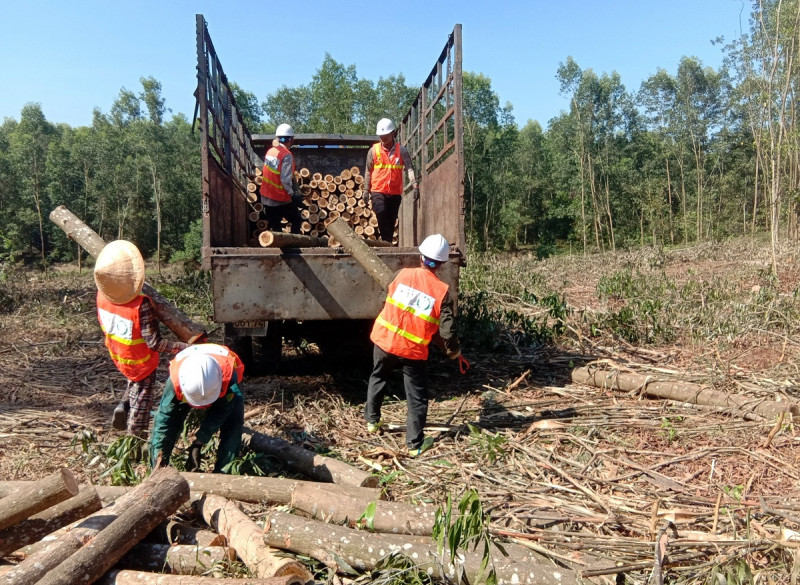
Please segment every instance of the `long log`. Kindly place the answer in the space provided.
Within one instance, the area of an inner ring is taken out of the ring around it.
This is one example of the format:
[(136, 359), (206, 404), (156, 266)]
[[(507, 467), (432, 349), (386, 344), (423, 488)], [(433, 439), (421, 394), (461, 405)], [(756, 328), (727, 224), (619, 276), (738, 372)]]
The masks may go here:
[(209, 570), (219, 563), (230, 563), (236, 560), (236, 550), (230, 547), (216, 546), (205, 547), (194, 545), (173, 545), (146, 543), (140, 543), (135, 546), (114, 565), (119, 569), (141, 571), (162, 572), (180, 575), (201, 575), (208, 574)]
[(385, 263), (375, 254), (371, 251), (366, 243), (353, 230), (343, 219), (337, 218), (326, 227), (328, 231), (348, 253), (352, 255), (354, 259), (360, 263), (371, 277), (383, 288), (387, 288), (392, 279), (393, 273)]
[(227, 538), (230, 545), (235, 548), (240, 558), (257, 577), (278, 577), (286, 575), (295, 575), (306, 581), (312, 580), (312, 575), (299, 561), (280, 555), (279, 551), (264, 545), (261, 529), (231, 501), (215, 495), (206, 495), (193, 505), (209, 525)]
[[(342, 524), (346, 523), (352, 527), (370, 525), (373, 532), (418, 535), (428, 536), (432, 534), (437, 507), (423, 505), (415, 506), (397, 502), (366, 500), (346, 495), (340, 496), (334, 499), (321, 497), (318, 490), (301, 487), (294, 491), (290, 507), (301, 511), (313, 518), (321, 521)], [(375, 503), (375, 510), (370, 519), (360, 520), (370, 503)]]
[(182, 476), (188, 481), (193, 494), (207, 493), (239, 501), (254, 503), (290, 504), (297, 490), (302, 490), (306, 493), (313, 493), (318, 497), (335, 499), (345, 495), (367, 502), (382, 499), (382, 491), (377, 488), (314, 482), (293, 479), (249, 476), (235, 476), (224, 474), (208, 474), (183, 472)]
[[(455, 577), (454, 567), (448, 562), (450, 557), (448, 547), (444, 546), (443, 557), (446, 562), (441, 564), (436, 544), (432, 539), (389, 534), (380, 534), (346, 528), (303, 518), (284, 512), (272, 511), (266, 518), (264, 530), (264, 541), (267, 545), (280, 547), (295, 553), (310, 556), (330, 567), (336, 567), (340, 558), (356, 570), (365, 571), (374, 569), (379, 560), (393, 553), (402, 554), (417, 563), (418, 568), (435, 580)], [(498, 583), (517, 583), (521, 585), (572, 585), (578, 582), (573, 571), (555, 566), (529, 549), (518, 545), (504, 544), (507, 558), (494, 548), (491, 566), (495, 569)], [(482, 546), (477, 551), (469, 550), (457, 551), (464, 555), (464, 570), (467, 581), (472, 584), (486, 583), (486, 573), (481, 570)]]
[(39, 542), (44, 537), (61, 528), (79, 520), (102, 508), (102, 503), (98, 494), (92, 485), (80, 489), (78, 494), (23, 521), (0, 531), (0, 557), (4, 557), (17, 550), (35, 542)]
[(615, 389), (627, 392), (640, 392), (645, 395), (658, 398), (673, 400), (686, 403), (719, 407), (743, 414), (757, 414), (772, 420), (786, 411), (796, 415), (800, 412), (800, 408), (796, 402), (773, 402), (712, 390), (698, 384), (683, 382), (660, 381), (648, 376), (589, 367), (574, 368), (571, 374), (573, 382), (590, 385), (601, 388)]
[(0, 529), (5, 529), (16, 524), (57, 504), (69, 499), (78, 494), (79, 486), (72, 472), (65, 468), (34, 483), (30, 492), (15, 492), (0, 500)]
[[(173, 468), (163, 467), (155, 470), (149, 478), (133, 491), (138, 495), (123, 512), (95, 537), (88, 546), (84, 546), (51, 570), (41, 579), (37, 581), (37, 585), (80, 585), (96, 581), (163, 520), (177, 511), (179, 507), (189, 499), (190, 492), (188, 484)], [(149, 482), (145, 489), (140, 488)]]
[[(191, 343), (208, 334), (202, 326), (194, 322), (162, 296), (150, 285), (145, 281), (142, 292), (149, 297), (152, 302), (154, 310), (159, 319), (183, 342)], [(69, 238), (75, 241), (87, 251), (95, 259), (106, 244), (100, 236), (62, 205), (52, 210), (49, 216), (52, 222), (61, 228)]]
[(315, 237), (307, 235), (270, 231), (266, 231), (259, 234), (259, 242), (262, 247), (275, 247), (280, 248), (291, 247), (295, 248), (304, 247), (327, 247), (328, 243), (327, 238)]
[(85, 542), (90, 541), (117, 519), (127, 508), (143, 498), (147, 494), (155, 490), (166, 474), (172, 485), (178, 480), (188, 487), (184, 480), (178, 476), (177, 480), (172, 479), (178, 474), (173, 468), (162, 468), (166, 471), (158, 470), (136, 487), (122, 495), (111, 505), (89, 516), (73, 528), (35, 552), (17, 565), (5, 575), (4, 585), (25, 585), (38, 582), (44, 575), (53, 570), (82, 548)]
[(305, 582), (299, 577), (294, 575), (269, 578), (250, 578), (244, 579), (170, 575), (123, 570), (121, 571), (113, 571), (100, 582), (101, 585), (301, 585)]
[(290, 468), (317, 481), (334, 483), (358, 487), (377, 487), (379, 478), (339, 460), (319, 455), (311, 451), (293, 445), (282, 439), (261, 434), (245, 426), (242, 439), (249, 443), (250, 448), (277, 457)]

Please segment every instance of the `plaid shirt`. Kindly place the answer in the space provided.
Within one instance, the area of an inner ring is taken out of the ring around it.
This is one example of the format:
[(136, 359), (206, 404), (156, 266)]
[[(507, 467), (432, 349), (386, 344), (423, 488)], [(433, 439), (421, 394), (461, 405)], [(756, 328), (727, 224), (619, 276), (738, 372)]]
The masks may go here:
[(178, 341), (171, 341), (163, 338), (160, 332), (159, 321), (152, 304), (150, 300), (145, 297), (142, 302), (139, 310), (142, 335), (148, 347), (154, 351), (161, 353), (176, 354), (187, 347), (188, 344)]

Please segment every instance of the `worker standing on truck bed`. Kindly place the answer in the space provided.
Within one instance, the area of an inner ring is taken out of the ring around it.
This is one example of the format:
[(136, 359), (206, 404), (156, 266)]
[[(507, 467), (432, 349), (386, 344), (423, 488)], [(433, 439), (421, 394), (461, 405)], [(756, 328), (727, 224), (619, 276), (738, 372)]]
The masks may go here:
[(239, 387), (244, 371), (244, 366), (239, 356), (225, 346), (214, 344), (199, 344), (189, 347), (180, 353), (169, 363), (170, 374), (155, 418), (151, 446), (151, 466), (156, 467), (160, 455), (160, 465), (168, 465), (176, 442), (184, 427), (184, 422), (191, 409), (205, 409), (204, 416), (189, 449), (185, 466), (185, 471), (199, 471), (202, 463), (202, 449), (219, 429), (220, 436), (214, 472), (219, 473), (235, 459), (241, 444), (244, 421), (244, 397)]
[(458, 359), (461, 372), (465, 374), (470, 364), (461, 354), (459, 341), (455, 333), (454, 308), (448, 285), (438, 278), (436, 272), (449, 258), (449, 244), (441, 234), (435, 234), (426, 238), (419, 247), (421, 266), (417, 268), (406, 268), (399, 271), (389, 285), (385, 304), (374, 324), (370, 338), (374, 342), (373, 370), (370, 376), (364, 414), (368, 432), (379, 432), (381, 427), (381, 404), (387, 392), (387, 377), (398, 366), (402, 367), (407, 403), (406, 442), (410, 456), (414, 457), (428, 450), (433, 445), (433, 439), (424, 437), (423, 430), (426, 423), (428, 404), (427, 369), (428, 346), (432, 339), (440, 344), (449, 358)]
[(412, 186), (414, 202), (419, 199), (419, 191), (410, 155), (405, 147), (395, 140), (397, 132), (394, 123), (386, 117), (377, 122), (376, 134), (380, 137), (380, 142), (374, 144), (368, 152), (366, 161), (363, 188), (363, 196), (366, 202), (372, 201), (372, 208), (378, 221), (379, 235), (382, 240), (392, 242), (396, 222), (402, 200), (403, 188), (403, 169), (407, 172), (408, 179)]
[(127, 430), (128, 434), (144, 437), (149, 427), (150, 415), (154, 401), (154, 388), (160, 352), (175, 354), (189, 346), (185, 343), (166, 340), (161, 337), (158, 318), (155, 313), (150, 298), (141, 293), (144, 284), (145, 264), (140, 252), (133, 243), (123, 240), (115, 240), (106, 245), (97, 257), (94, 270), (94, 277), (98, 291), (96, 299), (98, 320), (105, 335), (105, 344), (116, 367), (128, 380), (126, 395), (115, 409), (112, 418), (112, 427), (118, 430)]
[(287, 124), (280, 124), (276, 130), (276, 137), (271, 148), (266, 152), (262, 175), (262, 183), (260, 189), (261, 200), (269, 230), (274, 231), (281, 231), (281, 220), (286, 219), (291, 225), (291, 233), (300, 235), (302, 220), (299, 209), (299, 205), (302, 201), (302, 196), (296, 192), (293, 182), (295, 167), (294, 158), (290, 151), (295, 135), (293, 128)]

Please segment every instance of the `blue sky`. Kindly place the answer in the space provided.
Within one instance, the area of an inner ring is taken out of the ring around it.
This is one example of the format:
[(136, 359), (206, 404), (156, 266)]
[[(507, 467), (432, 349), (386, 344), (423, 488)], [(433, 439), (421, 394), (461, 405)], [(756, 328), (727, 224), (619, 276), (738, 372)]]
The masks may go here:
[(558, 65), (571, 55), (582, 69), (592, 69), (599, 74), (617, 71), (630, 92), (638, 89), (642, 81), (662, 68), (674, 74), (682, 56), (697, 56), (705, 65), (717, 68), (722, 64), (722, 50), (709, 41), (722, 35), (728, 41), (748, 27), (749, 2), (742, 0), (536, 0), (505, 2), (414, 0), (390, 3), (308, 0), (267, 3), (233, 0), (209, 2), (162, 1), (20, 0), (5, 2), (0, 18), (0, 53), (3, 57), (0, 117), (18, 118), (25, 102), (39, 102), (48, 120), (77, 126), (90, 124), (95, 106), (107, 113), (122, 88), (139, 93), (141, 77), (153, 76), (160, 81), (167, 108), (192, 118), (196, 80), (195, 13), (203, 13), (227, 77), (262, 99), (282, 86), (307, 85), (328, 52), (338, 62), (356, 66), (359, 77), (371, 79), (402, 73), (411, 86), (423, 82), (456, 23), (463, 24), (463, 70), (486, 74), (502, 103), (510, 102), (519, 125), (532, 118), (544, 125), (568, 105), (555, 78)]

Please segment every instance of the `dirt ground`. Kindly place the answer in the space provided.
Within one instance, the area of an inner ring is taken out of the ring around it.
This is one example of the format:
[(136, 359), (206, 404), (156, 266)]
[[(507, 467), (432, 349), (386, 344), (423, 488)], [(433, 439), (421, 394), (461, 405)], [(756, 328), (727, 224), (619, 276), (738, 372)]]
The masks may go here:
[[(387, 401), (383, 415), (391, 430), (376, 437), (366, 433), (361, 415), (368, 372), (350, 365), (325, 363), (313, 348), (286, 348), (281, 370), (267, 377), (246, 376), (244, 386), (248, 426), (380, 474), (389, 500), (442, 503), (450, 492), (455, 498), (471, 487), (478, 491), (496, 533), (547, 555), (551, 561), (582, 572), (595, 583), (612, 582), (623, 571), (631, 581), (645, 583), (652, 568), (655, 542), (670, 541), (664, 572), (687, 582), (703, 582), (713, 572), (742, 568), (786, 584), (794, 573), (792, 539), (800, 527), (800, 509), (794, 504), (800, 484), (799, 435), (790, 416), (778, 422), (726, 410), (650, 399), (641, 392), (624, 393), (571, 383), (571, 368), (596, 360), (616, 370), (736, 391), (761, 401), (797, 401), (797, 343), (754, 336), (721, 347), (674, 346), (639, 349), (625, 344), (560, 347), (510, 348), (503, 353), (471, 352), (472, 371), (462, 377), (453, 363), (436, 356), (429, 367), (434, 398), (429, 413), (429, 432), (437, 438), (436, 446), (417, 460), (404, 455), (405, 408), (402, 400)], [(125, 385), (108, 358), (96, 321), (92, 275), (65, 269), (47, 278), (40, 273), (14, 272), (0, 290), (0, 480), (39, 479), (62, 467), (69, 467), (79, 480), (103, 484), (101, 456), (89, 458), (79, 438), (89, 431), (100, 446), (110, 444), (117, 436), (110, 428), (110, 415)], [(732, 253), (732, 257), (709, 253), (707, 258), (671, 256), (667, 269), (677, 278), (687, 274), (736, 279), (746, 291), (763, 283), (764, 258)], [(571, 306), (601, 310), (591, 271), (577, 258), (556, 276)], [(791, 295), (800, 277), (800, 268), (786, 255), (779, 276), (783, 292)], [(272, 475), (288, 473), (273, 461)], [(162, 358), (160, 378), (166, 379), (166, 360)], [(650, 258), (626, 260), (653, 263)], [(211, 341), (222, 342), (215, 331)]]

